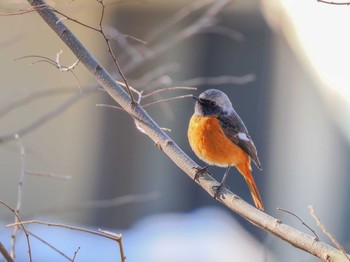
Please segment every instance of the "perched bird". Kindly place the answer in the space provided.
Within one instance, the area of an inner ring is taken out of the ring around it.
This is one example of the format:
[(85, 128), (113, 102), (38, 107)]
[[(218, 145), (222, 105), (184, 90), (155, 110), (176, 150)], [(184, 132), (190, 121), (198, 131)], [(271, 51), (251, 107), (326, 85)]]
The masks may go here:
[(208, 164), (227, 168), (221, 183), (216, 189), (215, 198), (217, 198), (222, 188), (226, 186), (225, 182), (231, 166), (235, 166), (245, 179), (247, 183), (256, 207), (262, 210), (264, 209), (262, 200), (253, 178), (251, 171), (251, 159), (261, 171), (261, 165), (258, 157), (256, 148), (243, 122), (234, 109), (231, 102), (225, 93), (215, 89), (209, 89), (199, 95), (199, 97), (193, 96), (196, 101), (194, 113), (189, 122), (188, 135), (189, 142), (192, 149), (199, 158)]

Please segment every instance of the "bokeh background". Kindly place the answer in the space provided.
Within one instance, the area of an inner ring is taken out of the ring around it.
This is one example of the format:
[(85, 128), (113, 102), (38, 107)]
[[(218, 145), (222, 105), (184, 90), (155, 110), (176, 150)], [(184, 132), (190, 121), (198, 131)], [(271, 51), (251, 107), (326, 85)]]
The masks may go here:
[[(350, 39), (347, 26), (350, 21), (349, 7), (323, 4), (316, 1), (273, 0), (255, 1), (233, 1), (216, 16), (217, 26), (227, 33), (199, 33), (182, 40), (126, 75), (136, 88), (150, 90), (150, 84), (143, 86), (137, 80), (156, 69), (170, 68), (151, 84), (159, 88), (180, 85), (182, 81), (199, 77), (234, 76), (254, 75), (254, 80), (244, 84), (200, 85), (197, 91), (166, 92), (144, 102), (193, 93), (198, 94), (208, 88), (217, 88), (228, 94), (236, 110), (244, 121), (257, 147), (264, 170), (260, 171), (253, 167), (254, 176), (266, 206), (266, 212), (303, 231), (309, 232), (295, 217), (277, 210), (278, 207), (294, 212), (317, 231), (323, 241), (329, 242), (310, 215), (309, 205), (314, 205), (317, 214), (328, 229), (344, 247), (348, 248), (350, 232), (347, 225), (350, 215), (348, 210), (349, 186), (350, 93), (349, 88)], [(227, 210), (204, 192), (155, 147), (152, 141), (138, 131), (129, 116), (120, 110), (95, 106), (99, 104), (115, 105), (103, 90), (83, 95), (68, 108), (28, 134), (0, 145), (0, 199), (12, 206), (16, 207), (18, 184), (21, 169), (20, 142), (25, 149), (24, 166), (26, 170), (70, 176), (68, 180), (27, 175), (24, 180), (21, 219), (37, 219), (96, 229), (101, 228), (122, 234), (128, 261), (287, 261), (318, 261), (314, 257), (291, 246), (255, 227)], [(38, 55), (54, 59), (61, 49), (60, 63), (70, 66), (76, 59), (35, 12), (18, 16), (0, 16), (0, 67), (1, 71), (0, 106), (1, 119), (0, 136), (14, 134), (56, 108), (80, 91), (76, 78), (68, 72), (60, 72), (50, 64), (41, 62), (30, 65), (36, 58), (15, 59), (23, 56)], [(193, 6), (186, 1), (107, 1), (104, 23), (120, 33), (144, 39), (167, 22), (177, 12)], [(70, 255), (80, 246), (76, 261), (119, 261), (117, 245), (109, 240), (71, 231), (36, 225), (28, 228)], [(181, 148), (201, 164), (191, 151), (186, 136), (188, 121), (193, 112), (193, 100), (186, 98), (148, 107), (147, 110), (160, 126), (171, 129), (170, 135)], [(147, 49), (170, 41), (176, 34), (196, 21), (214, 2), (201, 0), (202, 7), (172, 25), (146, 47), (135, 40), (124, 38), (129, 43), (126, 48), (116, 41), (112, 45), (121, 62), (122, 68), (131, 60), (126, 54), (131, 50)], [(101, 8), (95, 1), (62, 1), (49, 1), (57, 9), (90, 25), (98, 26)], [(65, 21), (87, 47), (109, 71), (117, 76), (102, 38), (95, 32), (69, 21)], [(65, 259), (38, 241), (33, 240), (34, 261), (64, 261)], [(246, 200), (252, 202), (247, 186), (240, 175), (235, 170), (227, 181), (231, 190)], [(11, 231), (5, 225), (13, 221), (13, 216), (5, 207), (0, 207), (0, 239), (9, 249)], [(74, 71), (83, 90), (98, 87), (91, 75), (80, 64)], [(21, 103), (7, 112), (8, 105), (35, 92), (56, 89), (56, 94)], [(1, 12), (5, 13), (27, 8), (25, 1), (3, 1), (0, 5)], [(22, 233), (18, 238), (17, 253), (19, 261), (28, 261), (24, 238)], [(214, 177), (220, 180), (224, 172), (222, 168), (210, 168)]]

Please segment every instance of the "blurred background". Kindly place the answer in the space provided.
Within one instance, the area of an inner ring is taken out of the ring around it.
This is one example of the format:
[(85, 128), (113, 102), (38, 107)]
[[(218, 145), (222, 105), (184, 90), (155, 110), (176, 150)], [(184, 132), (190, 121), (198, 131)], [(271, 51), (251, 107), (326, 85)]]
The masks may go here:
[[(186, 94), (198, 94), (209, 88), (215, 88), (227, 93), (254, 140), (263, 166), (263, 172), (253, 167), (254, 177), (263, 199), (267, 213), (300, 230), (310, 233), (297, 219), (276, 209), (279, 207), (295, 213), (317, 231), (323, 241), (329, 242), (310, 215), (309, 205), (313, 205), (319, 218), (346, 249), (349, 245), (350, 232), (347, 225), (350, 216), (348, 207), (349, 191), (350, 91), (349, 87), (350, 39), (347, 32), (350, 16), (349, 7), (323, 4), (315, 0), (211, 1), (131, 1), (107, 1), (103, 23), (106, 32), (116, 40), (111, 44), (130, 83), (145, 94), (157, 89), (175, 86), (196, 86), (196, 91), (168, 91), (146, 98), (144, 103)], [(99, 90), (93, 77), (79, 64), (74, 70), (74, 75), (69, 72), (60, 72), (43, 58), (23, 56), (41, 56), (56, 60), (56, 54), (62, 50), (59, 60), (62, 65), (70, 66), (77, 60), (35, 12), (18, 16), (0, 16), (0, 56), (1, 80), (0, 115), (1, 119), (0, 140), (9, 140), (0, 144), (0, 199), (13, 207), (17, 205), (19, 179), (22, 168), (33, 173), (24, 179), (20, 213), (23, 220), (36, 219), (122, 233), (127, 261), (290, 261), (318, 261), (314, 257), (262, 231), (229, 211), (205, 192), (156, 148), (153, 142), (138, 131), (129, 116), (120, 110), (97, 106), (97, 104), (116, 105), (105, 92)], [(116, 261), (120, 258), (115, 243), (109, 240), (72, 231), (36, 225), (27, 227), (71, 256), (80, 245), (76, 261)], [(195, 104), (189, 97), (146, 107), (149, 113), (160, 126), (171, 129), (169, 134), (182, 149), (202, 165), (190, 149), (187, 139), (187, 126)], [(57, 0), (48, 3), (69, 16), (97, 28), (102, 8), (96, 1), (77, 1)], [(65, 20), (81, 41), (111, 73), (118, 77), (102, 37), (90, 29)], [(33, 261), (61, 261), (65, 259), (40, 242), (33, 240)], [(232, 191), (252, 204), (251, 196), (245, 182), (235, 169), (227, 182)], [(0, 241), (9, 249), (11, 232), (5, 225), (13, 221), (13, 215), (5, 207), (0, 207)], [(0, 5), (1, 13), (9, 13), (29, 7), (24, 1), (3, 1)], [(28, 261), (25, 239), (20, 232), (17, 245), (18, 261)], [(209, 84), (208, 77), (237, 76), (236, 83)], [(225, 169), (212, 167), (210, 171), (218, 181), (222, 178)], [(66, 179), (38, 176), (44, 172), (72, 178)], [(213, 18), (204, 15), (221, 4), (219, 10)], [(23, 133), (18, 141), (12, 139), (15, 133)], [(204, 84), (187, 82), (199, 78)], [(146, 41), (147, 46), (127, 35)], [(26, 150), (21, 162), (20, 148)]]

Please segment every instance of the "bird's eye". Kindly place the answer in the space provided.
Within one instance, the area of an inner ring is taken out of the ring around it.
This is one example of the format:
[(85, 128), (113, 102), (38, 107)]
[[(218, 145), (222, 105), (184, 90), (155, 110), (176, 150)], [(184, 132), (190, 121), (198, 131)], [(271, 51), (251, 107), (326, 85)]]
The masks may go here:
[(209, 101), (209, 105), (212, 107), (215, 107), (216, 106), (216, 102), (212, 101)]

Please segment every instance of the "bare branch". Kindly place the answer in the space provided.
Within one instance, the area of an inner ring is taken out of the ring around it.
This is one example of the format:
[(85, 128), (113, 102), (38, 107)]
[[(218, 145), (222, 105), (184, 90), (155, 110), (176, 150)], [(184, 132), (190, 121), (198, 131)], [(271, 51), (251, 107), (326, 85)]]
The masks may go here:
[(27, 231), (29, 235), (30, 235), (41, 242), (46, 245), (59, 254), (65, 258), (69, 261), (72, 261), (72, 259), (61, 251), (42, 238), (30, 231)]
[(25, 171), (26, 175), (30, 175), (34, 176), (45, 177), (61, 179), (66, 180), (70, 180), (72, 177), (73, 176), (59, 175), (52, 173), (46, 173), (37, 171), (33, 171), (27, 170)]
[[(17, 141), (20, 153), (20, 165), (21, 169), (20, 174), (18, 185), (17, 202), (16, 207), (14, 211), (15, 217), (15, 223), (19, 222), (19, 215), (21, 207), (22, 201), (23, 186), (24, 182), (25, 174), (25, 149), (22, 143), (18, 134), (15, 134), (14, 137)], [(18, 226), (15, 226), (11, 235), (11, 257), (15, 259), (15, 251), (16, 237), (18, 229)]]
[(42, 56), (38, 55), (29, 56), (25, 56), (15, 59), (16, 60), (27, 58), (40, 58), (40, 59), (35, 61), (30, 64), (31, 65), (38, 63), (45, 62), (50, 64), (57, 68), (59, 71), (64, 72), (68, 72), (72, 74), (73, 76), (77, 81), (80, 90), (81, 88), (80, 80), (74, 72), (74, 68), (78, 65), (79, 61), (78, 59), (76, 62), (72, 63), (72, 65), (68, 66), (61, 65), (60, 60), (60, 56), (63, 52), (61, 49), (56, 55), (56, 60), (53, 60), (47, 57)]
[(186, 90), (197, 90), (197, 88), (196, 87), (184, 86), (175, 86), (177, 87), (172, 87), (160, 89), (158, 89), (147, 94), (141, 96), (144, 98), (150, 97), (151, 96), (155, 94), (158, 94), (162, 92), (169, 91)]
[(8, 252), (5, 247), (0, 240), (0, 252), (3, 256), (7, 262), (14, 262), (14, 261), (11, 256)]
[(101, 107), (115, 109), (124, 111), (122, 110), (125, 110), (121, 107), (113, 105), (103, 104), (96, 104), (97, 107)]
[(122, 241), (122, 235), (120, 234), (116, 234), (112, 232), (104, 230), (99, 229), (99, 232), (101, 232), (112, 237), (113, 238), (118, 242), (120, 251), (121, 259), (123, 261), (125, 261), (126, 257), (124, 251)]
[(191, 94), (187, 95), (184, 95), (168, 98), (167, 99), (163, 99), (152, 102), (142, 105), (145, 108), (146, 107), (160, 103), (167, 102), (174, 100), (182, 99), (184, 98), (193, 97), (193, 95)]
[[(131, 98), (131, 103), (133, 103), (134, 102), (132, 93), (128, 83), (120, 67), (115, 55), (114, 54), (111, 48), (110, 41), (111, 39), (107, 37), (107, 36), (103, 29), (102, 22), (104, 18), (105, 10), (106, 6), (104, 5), (103, 0), (97, 0), (96, 2), (100, 4), (101, 6), (101, 14), (99, 24), (99, 28), (96, 28), (88, 25), (77, 20), (72, 18), (56, 9), (46, 3), (41, 5), (34, 5), (23, 12), (24, 13), (20, 12), (11, 14), (0, 14), (4, 16), (9, 15), (16, 15), (30, 12), (40, 10), (45, 10), (52, 11), (63, 16), (64, 18), (87, 28), (100, 33), (103, 37), (105, 39), (108, 50), (109, 53), (120, 76), (121, 76), (124, 82), (128, 92)], [(78, 79), (77, 77), (72, 70), (66, 70), (70, 72)], [(57, 22), (61, 22), (64, 20), (62, 19), (58, 19)], [(44, 61), (39, 61), (42, 62), (46, 62)], [(50, 64), (53, 64), (48, 61)]]
[[(27, 243), (29, 257), (29, 261), (32, 262), (31, 246), (30, 244), (29, 235), (24, 225), (20, 225), (20, 226), (25, 234), (26, 239)], [(1, 200), (0, 199), (0, 204), (4, 206), (8, 209), (15, 215), (16, 219), (17, 222), (18, 220), (18, 223), (21, 223), (21, 220), (17, 212), (7, 204)], [(12, 256), (11, 257), (14, 261), (14, 257)]]
[(74, 255), (71, 262), (74, 262), (76, 259), (76, 257), (79, 251), (80, 251), (80, 247), (78, 247), (76, 251), (75, 250)]
[(99, 31), (105, 40), (107, 45), (108, 51), (108, 52), (110, 55), (119, 74), (123, 80), (124, 83), (129, 94), (131, 100), (131, 104), (135, 103), (134, 102), (133, 94), (132, 93), (127, 80), (123, 72), (120, 67), (119, 63), (111, 47), (110, 42), (111, 39), (107, 37), (107, 36), (103, 29), (102, 22), (104, 18), (105, 11), (105, 7), (106, 7), (103, 2), (103, 0), (97, 0), (98, 4), (99, 2), (101, 6), (101, 14), (100, 18), (99, 25), (100, 30)]
[[(125, 257), (122, 244), (122, 237), (120, 234), (116, 234), (106, 231), (101, 230), (97, 231), (95, 231), (79, 227), (62, 224), (56, 223), (51, 223), (43, 221), (35, 220), (31, 220), (29, 221), (21, 221), (16, 223), (8, 224), (7, 227), (12, 227), (21, 225), (21, 226), (29, 224), (36, 224), (45, 225), (51, 227), (60, 227), (72, 230), (77, 231), (83, 232), (99, 236), (113, 240), (117, 242), (120, 250), (121, 260), (125, 262)], [(109, 232), (107, 233), (104, 232)]]
[(317, 0), (317, 2), (324, 3), (324, 4), (337, 5), (350, 5), (350, 2), (337, 2), (327, 1), (321, 0)]
[(347, 260), (348, 261), (350, 261), (350, 257), (349, 256), (344, 249), (335, 238), (331, 233), (329, 233), (325, 226), (322, 224), (320, 220), (315, 213), (315, 210), (313, 206), (309, 206), (311, 216), (314, 218), (317, 224), (327, 236), (338, 249), (343, 253)]
[(144, 45), (148, 44), (144, 41), (138, 38), (129, 35), (121, 34), (115, 27), (107, 26), (103, 26), (104, 31), (106, 35), (106, 36), (112, 40), (116, 40), (120, 47), (122, 47), (127, 57), (134, 60), (142, 59), (142, 53), (136, 48), (133, 45), (129, 44), (128, 39), (129, 38)]
[(32, 12), (36, 12), (34, 11), (45, 9), (50, 7), (46, 4), (42, 4), (44, 5), (40, 5), (32, 6), (27, 9), (23, 10), (19, 10), (18, 12), (8, 13), (0, 13), (0, 16), (14, 16), (26, 14)]
[[(177, 96), (165, 99), (162, 99), (148, 103), (142, 105), (143, 108), (149, 107), (149, 106), (161, 103), (168, 102), (174, 100), (182, 99), (194, 96), (191, 94), (187, 95), (185, 95)], [(123, 110), (123, 108), (117, 106), (104, 104), (96, 104), (96, 106), (101, 107), (110, 108), (112, 109)], [(167, 128), (166, 130), (168, 130)]]
[(294, 213), (290, 211), (280, 208), (277, 208), (277, 210), (282, 211), (291, 215), (297, 218), (302, 224), (303, 225), (306, 227), (313, 233), (315, 237), (315, 241), (319, 241), (319, 238), (315, 231), (316, 230), (314, 230), (308, 225), (298, 216)]

